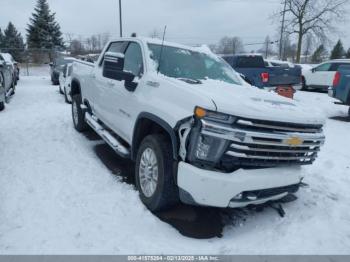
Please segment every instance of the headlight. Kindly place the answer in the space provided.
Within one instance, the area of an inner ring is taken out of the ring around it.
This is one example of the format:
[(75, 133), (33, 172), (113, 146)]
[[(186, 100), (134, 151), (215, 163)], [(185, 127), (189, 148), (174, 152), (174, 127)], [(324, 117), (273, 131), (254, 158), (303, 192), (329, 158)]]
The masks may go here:
[[(202, 121), (197, 121), (194, 127), (192, 130), (191, 134), (188, 158), (189, 162), (208, 162), (214, 164), (218, 162), (229, 144), (229, 141), (224, 139), (208, 135), (202, 134)], [(201, 108), (202, 107), (196, 107), (194, 112), (195, 116), (198, 120), (202, 119), (208, 121), (217, 123), (223, 126), (228, 126), (232, 124), (236, 121), (235, 117), (225, 114), (219, 113)]]
[(223, 139), (217, 138), (200, 134), (199, 133), (196, 143), (194, 143), (193, 152), (196, 159), (206, 161), (212, 162), (216, 163), (221, 157), (223, 152), (227, 146), (227, 141)]
[(200, 119), (204, 119), (216, 122), (227, 124), (232, 124), (235, 122), (236, 118), (232, 116), (225, 114), (212, 111), (204, 109), (200, 107), (196, 107), (194, 113), (196, 117)]

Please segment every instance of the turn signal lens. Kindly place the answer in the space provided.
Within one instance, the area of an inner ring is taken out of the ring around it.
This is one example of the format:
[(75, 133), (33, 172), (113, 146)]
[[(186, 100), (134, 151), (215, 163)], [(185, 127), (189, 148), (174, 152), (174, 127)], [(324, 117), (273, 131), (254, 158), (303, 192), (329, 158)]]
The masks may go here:
[(197, 118), (202, 118), (206, 116), (207, 112), (205, 109), (198, 107), (196, 107), (195, 110), (195, 116), (199, 117)]
[(333, 87), (335, 87), (339, 85), (341, 76), (340, 73), (341, 72), (336, 72), (333, 82)]

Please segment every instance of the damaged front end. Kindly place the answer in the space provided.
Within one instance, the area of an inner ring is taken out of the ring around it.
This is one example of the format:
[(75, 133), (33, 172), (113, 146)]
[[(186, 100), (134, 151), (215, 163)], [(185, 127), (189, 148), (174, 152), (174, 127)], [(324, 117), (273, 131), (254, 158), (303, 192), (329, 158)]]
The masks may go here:
[(284, 166), (312, 164), (316, 159), (321, 147), (324, 143), (325, 139), (321, 125), (287, 123), (250, 119), (218, 113), (201, 109), (201, 113), (197, 107), (194, 117), (180, 126), (179, 130), (180, 146), (180, 150), (179, 154), (182, 160), (193, 165), (206, 169), (215, 170), (223, 172), (232, 172), (241, 168), (248, 169), (268, 168)]
[(233, 208), (251, 205), (257, 205), (280, 199), (298, 191), (303, 175), (301, 171), (301, 166), (313, 163), (325, 140), (321, 125), (276, 122), (270, 121), (250, 119), (213, 112), (197, 108), (193, 117), (182, 123), (178, 128), (178, 132), (180, 144), (179, 153), (181, 160), (178, 166), (178, 173), (177, 180), (180, 191), (180, 199), (185, 203), (190, 204)]

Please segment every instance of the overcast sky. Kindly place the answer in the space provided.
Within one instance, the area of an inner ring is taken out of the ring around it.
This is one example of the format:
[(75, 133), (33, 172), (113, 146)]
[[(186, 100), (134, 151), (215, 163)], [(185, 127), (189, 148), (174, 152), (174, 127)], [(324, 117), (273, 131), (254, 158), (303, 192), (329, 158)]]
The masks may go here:
[[(280, 6), (280, 0), (123, 0), (124, 35), (129, 35), (133, 32), (147, 36), (155, 29), (162, 32), (164, 25), (168, 26), (167, 40), (191, 44), (206, 44), (215, 43), (223, 36), (240, 36), (246, 44), (263, 42), (267, 34), (275, 40), (277, 35), (276, 30), (278, 25), (273, 23), (269, 18)], [(76, 37), (85, 37), (100, 33), (109, 33), (113, 36), (119, 35), (118, 0), (48, 0), (51, 10), (56, 13), (56, 19), (60, 23), (63, 34), (71, 33)], [(18, 29), (25, 35), (25, 29), (37, 0), (0, 0), (0, 26), (3, 30), (9, 21), (13, 22)], [(340, 32), (334, 38), (342, 37), (346, 48), (350, 47), (350, 28), (349, 23), (338, 25)], [(252, 46), (245, 49), (257, 49), (261, 46)]]

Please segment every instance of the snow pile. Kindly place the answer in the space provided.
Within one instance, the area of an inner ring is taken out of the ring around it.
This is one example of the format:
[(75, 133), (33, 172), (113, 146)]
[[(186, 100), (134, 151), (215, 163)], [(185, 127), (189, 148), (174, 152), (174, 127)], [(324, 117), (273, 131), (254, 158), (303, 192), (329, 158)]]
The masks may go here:
[[(315, 164), (304, 168), (306, 182), (311, 186), (307, 189), (302, 189), (298, 194), (299, 200), (285, 205), (286, 217), (281, 219), (274, 210), (268, 209), (260, 213), (252, 211), (230, 211), (224, 218), (226, 226), (223, 232), (223, 237), (206, 240), (198, 240), (185, 237), (170, 225), (162, 222), (142, 205), (133, 186), (123, 183), (119, 177), (114, 175), (103, 164), (94, 151), (95, 146), (103, 142), (90, 140), (73, 130), (70, 108), (58, 93), (58, 87), (52, 87), (47, 73), (45, 77), (22, 77), (16, 95), (5, 111), (0, 113), (0, 254), (170, 254), (350, 254), (350, 197), (349, 193), (350, 181), (350, 157), (349, 123), (328, 119), (325, 131), (328, 140)], [(341, 115), (346, 116), (346, 108), (332, 104), (330, 99), (324, 94), (299, 92), (296, 98), (321, 109), (327, 117)], [(123, 161), (115, 155), (115, 161)]]

